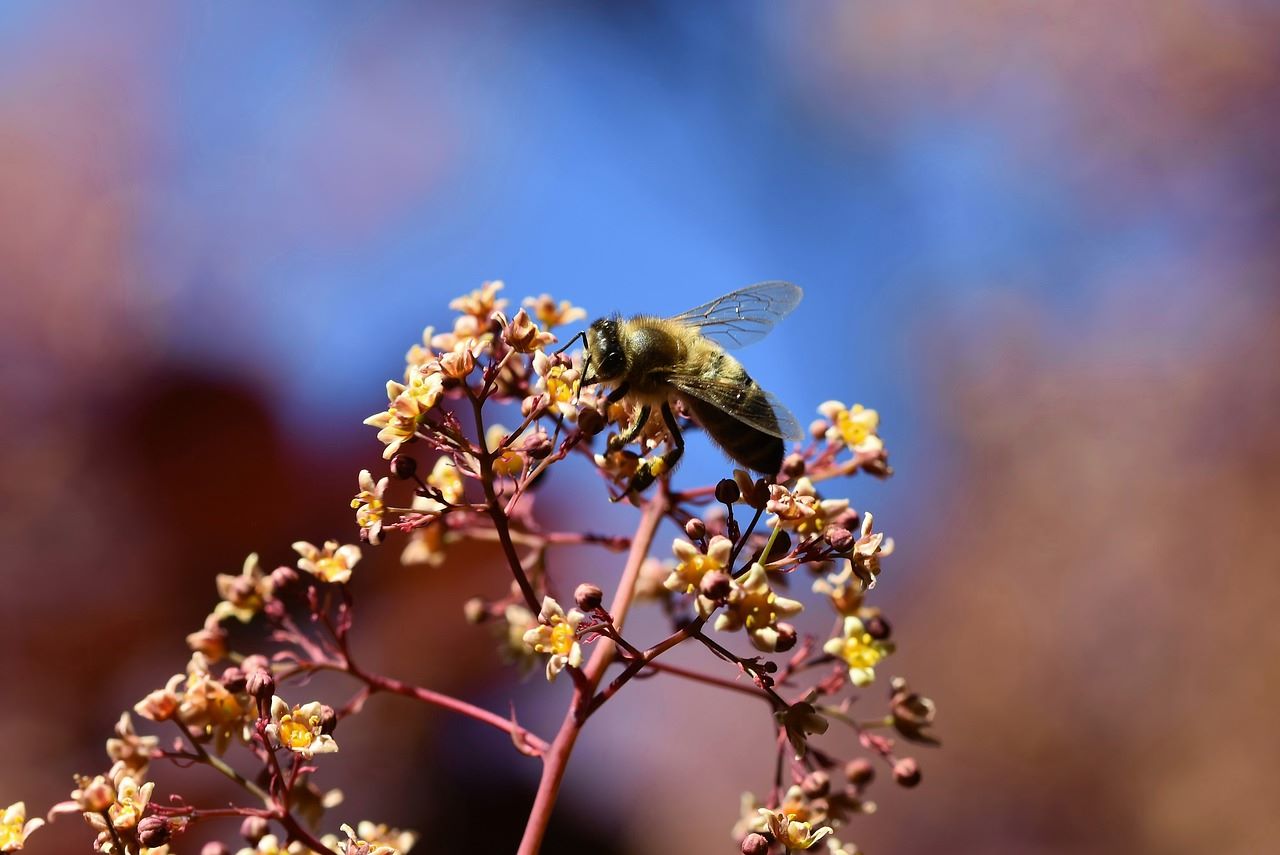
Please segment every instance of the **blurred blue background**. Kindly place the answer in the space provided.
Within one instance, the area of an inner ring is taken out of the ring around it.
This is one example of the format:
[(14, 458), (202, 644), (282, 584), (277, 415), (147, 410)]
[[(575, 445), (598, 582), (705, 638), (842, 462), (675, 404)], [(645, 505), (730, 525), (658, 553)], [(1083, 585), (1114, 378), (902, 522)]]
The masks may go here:
[[(355, 537), (344, 501), (379, 449), (361, 419), (384, 406), (382, 386), (427, 324), (448, 325), (450, 298), (499, 277), (513, 299), (546, 291), (596, 313), (674, 312), (756, 280), (788, 278), (807, 290), (799, 310), (742, 361), (806, 422), (827, 397), (878, 408), (897, 477), (847, 488), (899, 541), (880, 593), (902, 629), (901, 669), (941, 702), (946, 750), (926, 758), (926, 787), (885, 807), (852, 836), (870, 851), (1165, 851), (1251, 851), (1275, 836), (1274, 789), (1242, 746), (1222, 745), (1175, 665), (1219, 676), (1217, 704), (1249, 690), (1231, 658), (1280, 652), (1262, 608), (1280, 605), (1275, 574), (1276, 278), (1278, 7), (1268, 2), (923, 0), (919, 2), (343, 4), (3, 3), (0, 7), (0, 275), (3, 286), (4, 587), (0, 624), (13, 675), (0, 734), (13, 747), (0, 775), (0, 800), (56, 801), (71, 771), (88, 771), (114, 714), (182, 665), (181, 639), (213, 601), (212, 578), (256, 548), (281, 563), (293, 538)], [(727, 851), (739, 790), (764, 787), (767, 764), (738, 759), (752, 737), (721, 727), (706, 750), (729, 755), (692, 802), (669, 787), (694, 728), (637, 732), (657, 719), (737, 716), (729, 704), (689, 714), (676, 692), (620, 716), (585, 748), (565, 809), (595, 818), (617, 851)], [(487, 663), (488, 639), (475, 638), (479, 678), (405, 650), (404, 664), (505, 705), (509, 676)], [(392, 799), (393, 820), (422, 827), (465, 759), (395, 779), (426, 786), (435, 805)], [(475, 584), (420, 575), (395, 582), (419, 607), (445, 584), (453, 616)], [(720, 478), (724, 461), (703, 447), (679, 471), (690, 482)], [(640, 793), (673, 814), (657, 831), (620, 806)], [(70, 736), (44, 710), (80, 698), (95, 690)], [(1256, 695), (1226, 702), (1233, 733), (1251, 732)], [(473, 769), (475, 788), (508, 787), (512, 815), (523, 811), (528, 778), (495, 784)], [(511, 764), (484, 733), (465, 732), (487, 764)], [(85, 660), (83, 646), (104, 637), (119, 647), (111, 662)], [(551, 505), (580, 501), (573, 481), (555, 485)], [(369, 583), (374, 609), (410, 608)], [(538, 714), (541, 684), (520, 693)], [(45, 704), (14, 703), (38, 685)], [(447, 743), (425, 734), (423, 758)]]

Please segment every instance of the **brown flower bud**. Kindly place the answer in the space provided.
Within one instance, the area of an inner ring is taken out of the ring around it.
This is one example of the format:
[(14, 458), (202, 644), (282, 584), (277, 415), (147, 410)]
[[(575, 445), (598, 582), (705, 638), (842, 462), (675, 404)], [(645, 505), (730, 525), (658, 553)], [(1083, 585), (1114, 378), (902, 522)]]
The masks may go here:
[(522, 416), (529, 417), (546, 406), (548, 396), (544, 395), (531, 395), (523, 399), (521, 405)]
[(832, 525), (845, 529), (851, 532), (860, 530), (860, 517), (859, 512), (852, 508), (848, 508), (835, 517), (831, 522)]
[(781, 470), (781, 474), (788, 479), (793, 479), (801, 477), (805, 472), (806, 467), (804, 457), (797, 453), (792, 453), (784, 459)]
[(703, 539), (707, 533), (706, 525), (701, 519), (694, 517), (689, 520), (685, 525), (686, 534), (690, 539), (695, 541)]
[(741, 852), (745, 855), (768, 855), (771, 845), (769, 839), (758, 833), (751, 833), (744, 838), (741, 844)]
[(812, 438), (820, 440), (825, 436), (827, 430), (831, 427), (830, 423), (822, 419), (815, 419), (809, 426), (809, 433)]
[(593, 408), (585, 408), (578, 415), (578, 427), (586, 437), (592, 437), (599, 433), (606, 425), (605, 419), (598, 411)]
[(715, 497), (718, 502), (728, 505), (738, 501), (742, 494), (741, 490), (736, 482), (732, 479), (723, 479), (717, 483), (715, 490)]
[(172, 829), (168, 821), (159, 816), (152, 815), (142, 818), (138, 823), (136, 828), (139, 842), (143, 847), (154, 848), (162, 846), (172, 838)]
[(915, 787), (920, 783), (921, 773), (917, 761), (913, 758), (904, 758), (899, 760), (894, 764), (893, 771), (895, 782), (904, 787), (909, 788)]
[(850, 784), (858, 788), (864, 787), (874, 779), (875, 773), (873, 765), (866, 758), (857, 758), (852, 760), (845, 766), (844, 773)]
[(807, 774), (801, 783), (801, 788), (805, 795), (812, 799), (821, 798), (829, 792), (830, 786), (830, 776), (825, 771), (816, 770)]
[(240, 830), (241, 836), (253, 846), (257, 846), (259, 840), (267, 834), (269, 830), (269, 825), (266, 819), (256, 816), (250, 816), (245, 818), (241, 825)]
[(414, 477), (417, 471), (417, 462), (415, 458), (407, 454), (399, 453), (392, 457), (390, 464), (390, 470), (392, 475), (399, 479), (406, 480)]
[(539, 430), (524, 437), (520, 445), (520, 450), (531, 458), (537, 460), (542, 460), (549, 456), (554, 448), (550, 438), (546, 432)]
[(486, 621), (489, 617), (489, 613), (487, 605), (485, 601), (478, 597), (474, 597), (464, 602), (464, 616), (466, 621), (471, 624), (478, 624)]
[(729, 596), (732, 590), (732, 579), (727, 573), (720, 571), (713, 571), (705, 574), (701, 580), (699, 587), (699, 591), (701, 595), (715, 602), (723, 601)]
[(249, 695), (259, 701), (269, 702), (275, 693), (276, 684), (273, 674), (267, 669), (255, 669), (247, 674), (245, 682), (245, 689)]
[(577, 607), (586, 613), (601, 607), (603, 592), (599, 587), (590, 583), (581, 583), (575, 590), (574, 596)]
[(320, 726), (322, 734), (331, 735), (337, 727), (338, 719), (336, 711), (330, 706), (326, 704), (321, 704), (320, 709)]
[(838, 553), (847, 553), (853, 549), (856, 539), (852, 532), (847, 529), (833, 523), (824, 528), (823, 537), (827, 544)]
[(784, 622), (780, 622), (776, 625), (777, 635), (777, 640), (775, 648), (776, 652), (782, 653), (794, 648), (798, 639), (797, 629), (792, 625)]
[(874, 639), (883, 641), (889, 638), (891, 634), (891, 627), (888, 621), (878, 614), (870, 617), (863, 621), (864, 627), (867, 633)]

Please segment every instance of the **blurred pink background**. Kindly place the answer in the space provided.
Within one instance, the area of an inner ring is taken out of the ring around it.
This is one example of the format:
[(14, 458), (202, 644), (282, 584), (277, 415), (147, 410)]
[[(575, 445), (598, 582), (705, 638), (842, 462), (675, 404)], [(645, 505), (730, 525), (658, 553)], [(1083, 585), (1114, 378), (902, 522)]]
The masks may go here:
[[(446, 325), (450, 297), (502, 277), (512, 298), (549, 291), (592, 312), (675, 311), (752, 281), (786, 277), (807, 288), (801, 309), (743, 361), (806, 421), (827, 397), (878, 408), (896, 477), (847, 482), (848, 495), (898, 541), (875, 595), (893, 620), (900, 646), (888, 669), (938, 701), (942, 750), (919, 752), (925, 782), (912, 793), (879, 787), (880, 810), (847, 833), (869, 853), (1260, 853), (1278, 840), (1274, 666), (1280, 655), (1280, 369), (1277, 225), (1280, 7), (1263, 1), (739, 3), (720, 8), (653, 3), (173, 5), (11, 2), (0, 9), (0, 450), (3, 542), (0, 806), (24, 798), (33, 814), (66, 797), (73, 772), (96, 772), (117, 714), (184, 667), (184, 639), (216, 601), (212, 578), (258, 550), (268, 566), (288, 562), (293, 539), (356, 538), (347, 500), (381, 449), (361, 419), (384, 406), (382, 386), (426, 324)], [(739, 792), (768, 786), (770, 725), (756, 707), (699, 687), (650, 679), (592, 721), (572, 766), (547, 852), (731, 852)], [(513, 851), (536, 782), (537, 766), (481, 727), (381, 696), (350, 727), (321, 780), (348, 793), (332, 822), (370, 818), (427, 831), (458, 819), (475, 837), (422, 842), (420, 851)], [(514, 680), (485, 630), (462, 623), (461, 602), (506, 585), (495, 554), (477, 545), (440, 568), (400, 568), (395, 549), (369, 550), (356, 576), (360, 645), (371, 665), (501, 709), (515, 699), (525, 723), (550, 734), (569, 688)], [(565, 477), (547, 486), (539, 514), (566, 521), (592, 482)], [(32, 837), (30, 852), (81, 851), (86, 829), (68, 818)], [(587, 549), (567, 555), (560, 579), (616, 574), (620, 556)], [(676, 479), (707, 481), (722, 476), (722, 459), (696, 443)], [(182, 790), (214, 801), (230, 794), (191, 772)], [(616, 508), (592, 523), (625, 532), (632, 519)], [(634, 632), (653, 640), (662, 622), (640, 614)]]

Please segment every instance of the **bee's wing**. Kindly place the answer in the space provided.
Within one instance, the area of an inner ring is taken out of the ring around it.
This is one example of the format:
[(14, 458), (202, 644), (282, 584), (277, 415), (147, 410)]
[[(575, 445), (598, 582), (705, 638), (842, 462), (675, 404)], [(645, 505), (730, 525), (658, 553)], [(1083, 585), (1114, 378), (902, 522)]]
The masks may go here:
[(801, 288), (789, 282), (769, 281), (745, 287), (669, 318), (693, 328), (727, 348), (741, 347), (759, 340), (771, 330), (774, 324), (792, 311), (800, 301), (804, 293)]
[(761, 388), (757, 388), (758, 394), (747, 394), (742, 383), (698, 374), (676, 372), (668, 378), (670, 383), (678, 392), (710, 404), (742, 422), (766, 434), (796, 442), (803, 437), (803, 432), (796, 418), (775, 396)]

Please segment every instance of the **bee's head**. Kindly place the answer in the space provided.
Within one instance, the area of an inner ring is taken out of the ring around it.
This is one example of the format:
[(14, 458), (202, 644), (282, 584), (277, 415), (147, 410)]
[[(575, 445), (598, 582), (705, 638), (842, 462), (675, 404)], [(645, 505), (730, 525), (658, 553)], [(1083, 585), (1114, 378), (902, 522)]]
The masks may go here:
[(583, 385), (602, 381), (607, 382), (620, 378), (626, 372), (626, 356), (622, 341), (619, 320), (615, 318), (601, 318), (592, 323), (585, 334), (586, 356), (586, 370)]

